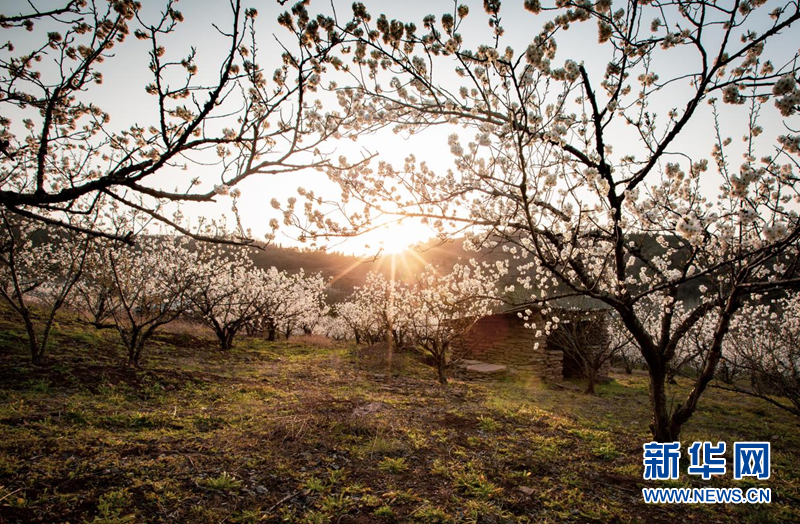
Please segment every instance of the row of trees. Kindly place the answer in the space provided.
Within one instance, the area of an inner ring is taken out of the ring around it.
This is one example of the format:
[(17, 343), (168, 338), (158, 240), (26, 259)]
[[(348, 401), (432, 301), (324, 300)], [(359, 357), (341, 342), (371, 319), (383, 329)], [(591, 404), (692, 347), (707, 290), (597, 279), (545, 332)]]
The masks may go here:
[(33, 363), (43, 362), (51, 331), (61, 307), (69, 307), (97, 329), (116, 328), (127, 351), (128, 364), (139, 365), (145, 345), (161, 327), (182, 317), (207, 325), (215, 334), (222, 350), (230, 350), (236, 336), (242, 332), (264, 335), (268, 340), (298, 332), (323, 332), (335, 337), (370, 343), (387, 340), (395, 345), (417, 347), (428, 353), (435, 363), (441, 383), (446, 383), (446, 368), (453, 344), (476, 320), (490, 312), (497, 302), (496, 283), (507, 270), (507, 263), (457, 264), (449, 272), (428, 265), (411, 284), (388, 279), (379, 273), (369, 273), (365, 285), (356, 289), (348, 301), (336, 304), (331, 312), (325, 301), (326, 282), (321, 275), (289, 274), (272, 267), (265, 270), (255, 266), (246, 249), (205, 243), (194, 244), (185, 236), (153, 236), (140, 238), (135, 246), (87, 235), (77, 231), (56, 229), (0, 211), (4, 227), (0, 229), (0, 293), (25, 323)]
[(759, 398), (800, 417), (800, 318), (797, 313), (800, 309), (800, 296), (796, 293), (773, 301), (747, 305), (743, 315), (739, 316), (732, 326), (726, 355), (718, 377), (718, 387), (735, 391)]
[(41, 363), (45, 356), (49, 337), (58, 311), (68, 305), (97, 328), (116, 328), (127, 353), (129, 365), (138, 365), (147, 342), (159, 328), (183, 316), (207, 325), (216, 335), (222, 350), (230, 349), (236, 336), (244, 330), (254, 333), (263, 333), (273, 341), (279, 331), (287, 336), (300, 329), (310, 332), (327, 310), (324, 293), (326, 282), (320, 275), (290, 274), (272, 268), (265, 270), (256, 267), (245, 250), (210, 244), (191, 245), (186, 237), (163, 236), (143, 237), (133, 246), (89, 236), (75, 231), (54, 230), (0, 211), (4, 227), (0, 228), (0, 294), (19, 315), (25, 326), (33, 362)]
[(429, 355), (436, 366), (438, 379), (443, 384), (447, 383), (446, 368), (453, 351), (453, 342), (463, 335), (478, 319), (490, 313), (497, 304), (497, 281), (507, 270), (507, 263), (491, 264), (471, 261), (467, 264), (456, 264), (449, 273), (428, 264), (412, 283), (408, 284), (385, 278), (381, 273), (369, 273), (365, 285), (356, 289), (348, 300), (334, 306), (338, 332), (345, 337), (355, 339), (356, 343), (387, 341), (390, 351), (393, 346), (406, 346), (420, 349)]

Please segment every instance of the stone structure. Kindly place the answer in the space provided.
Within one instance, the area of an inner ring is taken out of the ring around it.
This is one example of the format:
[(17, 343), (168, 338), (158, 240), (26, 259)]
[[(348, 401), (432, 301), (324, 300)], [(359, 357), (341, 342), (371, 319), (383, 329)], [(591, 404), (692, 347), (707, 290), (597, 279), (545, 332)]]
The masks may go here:
[[(506, 366), (510, 369), (534, 373), (545, 381), (559, 382), (563, 379), (582, 375), (582, 367), (560, 348), (554, 340), (549, 340), (543, 329), (545, 321), (541, 315), (533, 313), (526, 322), (536, 324), (537, 329), (525, 328), (526, 321), (519, 317), (516, 310), (487, 316), (478, 320), (455, 346), (454, 354), (455, 358), (466, 359)], [(582, 338), (601, 344), (608, 343), (605, 331), (606, 321), (606, 313), (600, 309), (590, 311), (565, 311), (560, 315), (570, 317), (579, 322), (582, 316), (601, 315), (600, 332)], [(607, 363), (600, 371), (600, 375), (608, 373), (609, 368)]]

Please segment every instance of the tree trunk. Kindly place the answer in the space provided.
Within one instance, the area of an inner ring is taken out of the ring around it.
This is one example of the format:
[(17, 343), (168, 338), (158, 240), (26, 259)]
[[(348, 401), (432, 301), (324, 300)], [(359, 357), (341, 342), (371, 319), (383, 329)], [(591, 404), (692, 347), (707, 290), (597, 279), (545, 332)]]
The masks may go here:
[(649, 366), (650, 382), (650, 395), (651, 405), (653, 409), (653, 418), (650, 427), (654, 441), (663, 443), (677, 441), (680, 427), (676, 429), (672, 426), (669, 414), (666, 391), (666, 372), (662, 367), (651, 365)]
[(36, 334), (35, 327), (29, 313), (26, 307), (20, 310), (22, 314), (28, 338), (32, 364), (37, 365), (42, 365), (44, 362), (45, 351), (44, 344), (41, 345)]
[(633, 366), (632, 360), (625, 356), (624, 351), (620, 351), (619, 355), (625, 374), (629, 375), (632, 374)]
[(711, 343), (707, 350), (707, 355), (704, 367), (697, 377), (693, 388), (684, 402), (677, 406), (670, 420), (670, 427), (676, 441), (681, 427), (692, 416), (696, 409), (701, 396), (714, 376), (722, 355), (722, 344), (725, 336), (729, 330), (731, 318), (739, 306), (739, 294), (735, 292), (730, 296), (720, 317)]
[(215, 330), (220, 346), (221, 351), (226, 352), (232, 349), (232, 344), (234, 336), (234, 332), (230, 329), (225, 329), (223, 328), (219, 330)]
[(128, 353), (128, 357), (127, 366), (138, 368), (140, 367), (140, 358), (144, 341), (141, 340), (141, 334), (138, 328), (132, 328), (128, 338), (123, 337), (123, 341), (126, 342)]
[(676, 366), (668, 366), (666, 371), (667, 383), (671, 385), (677, 385), (676, 377), (678, 373), (680, 368), (680, 364)]
[(723, 335), (719, 335), (717, 339), (709, 352), (706, 364), (703, 370), (696, 379), (695, 384), (685, 401), (677, 406), (671, 418), (671, 427), (676, 439), (681, 427), (692, 416), (696, 409), (700, 397), (712, 379), (715, 373), (717, 365), (721, 357), (721, 341)]
[(585, 390), (585, 394), (594, 395), (596, 394), (595, 388), (596, 382), (596, 377), (597, 373), (593, 369), (589, 369), (587, 373), (586, 372), (587, 385)]
[(43, 365), (45, 361), (45, 353), (44, 349), (37, 341), (34, 335), (29, 335), (30, 339), (31, 361), (33, 365), (39, 366)]
[(445, 358), (436, 358), (438, 380), (441, 385), (447, 385), (448, 382), (446, 374), (445, 365)]

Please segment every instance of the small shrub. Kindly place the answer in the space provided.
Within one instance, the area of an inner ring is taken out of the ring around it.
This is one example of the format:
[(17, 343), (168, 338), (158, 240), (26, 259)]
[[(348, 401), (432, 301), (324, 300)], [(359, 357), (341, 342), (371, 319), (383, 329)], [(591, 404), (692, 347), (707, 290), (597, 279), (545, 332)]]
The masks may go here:
[(380, 435), (376, 435), (375, 437), (364, 443), (356, 444), (352, 447), (352, 451), (355, 455), (363, 458), (368, 456), (371, 457), (375, 455), (386, 455), (399, 454), (407, 449), (405, 444), (400, 440)]
[(217, 477), (209, 478), (205, 480), (205, 484), (208, 488), (219, 491), (231, 491), (240, 489), (243, 483), (225, 471), (224, 471)]
[(447, 464), (438, 458), (434, 460), (430, 470), (430, 474), (436, 475), (445, 476), (449, 474), (449, 469)]
[(327, 524), (331, 521), (331, 517), (327, 514), (321, 511), (311, 510), (305, 514), (300, 522), (304, 524)]
[(0, 476), (8, 475), (12, 475), (17, 472), (20, 466), (21, 461), (15, 457), (12, 456), (0, 455)]
[(463, 472), (456, 473), (454, 476), (455, 485), (458, 490), (467, 496), (485, 500), (489, 499), (498, 494), (502, 490), (490, 481), (487, 478), (483, 473), (476, 473), (468, 470)]
[(332, 486), (338, 483), (344, 479), (346, 475), (345, 469), (331, 469), (329, 472), (329, 484)]
[(367, 494), (363, 495), (360, 502), (363, 507), (378, 507), (383, 505), (381, 499), (377, 496), (373, 494)]
[(123, 512), (130, 506), (129, 495), (127, 489), (120, 489), (103, 494), (98, 501), (98, 515), (94, 517), (91, 521), (85, 520), (84, 522), (88, 524), (126, 524), (135, 522), (136, 518), (136, 514), (131, 514), (123, 515)]
[(324, 480), (319, 478), (315, 476), (312, 476), (301, 484), (300, 488), (308, 491), (312, 493), (325, 493), (328, 489), (328, 485)]
[(415, 522), (418, 522), (426, 524), (445, 524), (453, 521), (441, 508), (433, 507), (427, 502), (415, 510), (411, 515)]
[(323, 498), (320, 502), (320, 508), (324, 513), (332, 515), (340, 515), (346, 513), (353, 505), (353, 501), (344, 494), (340, 493), (339, 495), (329, 495)]
[(404, 457), (396, 458), (385, 457), (378, 465), (377, 467), (383, 471), (394, 473), (399, 473), (408, 470), (408, 465)]
[(372, 512), (375, 516), (387, 518), (394, 518), (394, 513), (391, 507), (387, 505), (384, 505), (374, 510), (376, 511)]
[(596, 445), (592, 447), (592, 452), (595, 456), (604, 460), (612, 460), (620, 456), (620, 452), (619, 452), (614, 444), (610, 442), (603, 442)]
[(84, 411), (79, 410), (77, 411), (69, 411), (64, 414), (64, 417), (68, 423), (75, 425), (80, 426), (88, 425), (88, 420)]
[(52, 393), (51, 387), (51, 383), (47, 380), (41, 379), (39, 380), (30, 380), (25, 383), (24, 386), (29, 392), (44, 395)]
[(463, 511), (467, 522), (507, 522), (512, 520), (513, 516), (510, 512), (502, 510), (496, 503), (482, 500), (470, 500), (465, 503)]
[(483, 416), (478, 417), (478, 424), (480, 429), (486, 432), (492, 432), (496, 431), (499, 427), (499, 423), (490, 417), (485, 416), (481, 415)]

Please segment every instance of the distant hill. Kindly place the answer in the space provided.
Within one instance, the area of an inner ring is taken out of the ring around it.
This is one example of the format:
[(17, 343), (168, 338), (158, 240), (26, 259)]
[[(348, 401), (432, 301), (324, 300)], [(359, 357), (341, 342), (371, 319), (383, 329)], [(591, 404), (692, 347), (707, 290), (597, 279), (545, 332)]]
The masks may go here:
[(307, 274), (319, 273), (332, 280), (328, 295), (331, 302), (341, 301), (351, 294), (354, 287), (363, 285), (369, 272), (379, 272), (390, 278), (391, 274), (394, 265), (394, 279), (409, 282), (420, 272), (425, 263), (431, 263), (443, 267), (451, 267), (458, 262), (481, 256), (480, 254), (464, 252), (462, 240), (432, 243), (395, 255), (381, 253), (371, 256), (360, 257), (322, 250), (302, 249), (272, 245), (260, 250), (251, 250), (251, 258), (258, 267), (265, 268), (273, 266), (278, 269), (293, 273), (303, 269)]

